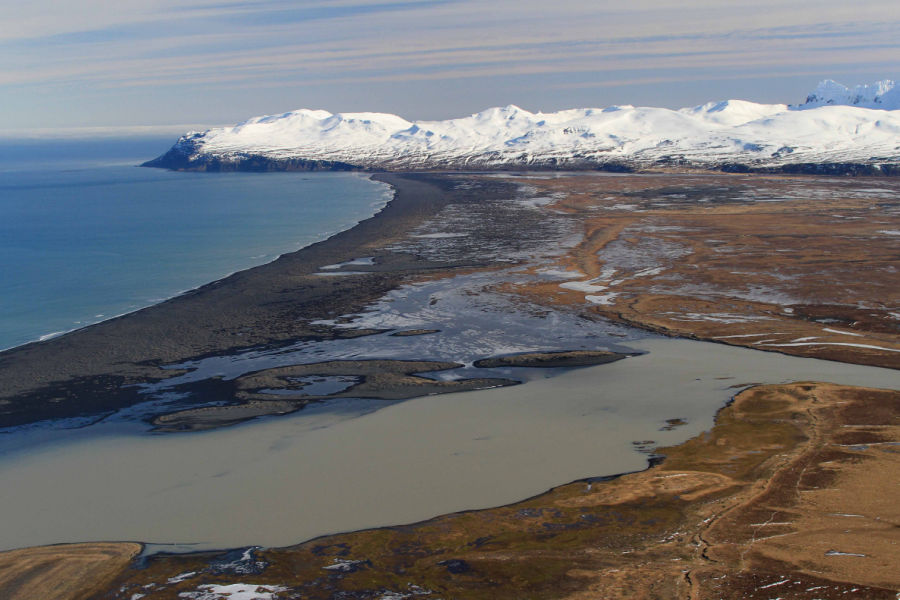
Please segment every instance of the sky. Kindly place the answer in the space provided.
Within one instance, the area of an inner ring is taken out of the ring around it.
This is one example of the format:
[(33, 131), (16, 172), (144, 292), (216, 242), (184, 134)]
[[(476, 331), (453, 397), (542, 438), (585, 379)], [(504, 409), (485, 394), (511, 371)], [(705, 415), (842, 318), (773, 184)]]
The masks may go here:
[(531, 111), (627, 104), (675, 108), (731, 98), (765, 102), (801, 103), (819, 80), (829, 78), (851, 85), (900, 76), (900, 8), (895, 0), (627, 0), (303, 0), (66, 0), (0, 0), (0, 132), (25, 134), (34, 130), (126, 128), (135, 131), (232, 124), (253, 116), (311, 107), (336, 112), (367, 111), (392, 112), (410, 119), (442, 119), (467, 115), (491, 106), (515, 104)]

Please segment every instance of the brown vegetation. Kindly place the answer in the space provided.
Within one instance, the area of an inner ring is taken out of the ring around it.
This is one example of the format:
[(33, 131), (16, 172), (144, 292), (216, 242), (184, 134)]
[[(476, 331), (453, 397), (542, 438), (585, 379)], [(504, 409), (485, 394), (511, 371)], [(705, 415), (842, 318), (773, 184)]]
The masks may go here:
[(775, 177), (720, 175), (695, 176), (580, 175), (566, 178), (528, 181), (542, 194), (564, 196), (552, 206), (576, 216), (583, 227), (584, 240), (556, 265), (583, 274), (579, 281), (594, 286), (596, 291), (570, 289), (555, 281), (508, 289), (533, 301), (556, 304), (590, 305), (591, 310), (613, 320), (672, 335), (697, 338), (802, 356), (900, 368), (900, 266), (900, 184), (890, 180), (871, 182)]
[(141, 551), (141, 545), (133, 543), (84, 543), (80, 544), (67, 544), (23, 549), (0, 553), (0, 596), (6, 600), (77, 600), (87, 598), (105, 589), (113, 578), (126, 568), (133, 557)]

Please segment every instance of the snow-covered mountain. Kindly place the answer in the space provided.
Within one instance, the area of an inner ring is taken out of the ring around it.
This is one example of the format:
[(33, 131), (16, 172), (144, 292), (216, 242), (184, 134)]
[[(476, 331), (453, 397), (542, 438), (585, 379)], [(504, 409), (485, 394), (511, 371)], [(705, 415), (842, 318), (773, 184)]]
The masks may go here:
[(868, 85), (858, 85), (852, 89), (832, 80), (823, 80), (799, 108), (809, 108), (827, 105), (850, 105), (865, 108), (888, 110), (900, 110), (900, 86), (897, 86), (893, 80), (884, 80)]
[(900, 88), (890, 80), (851, 89), (829, 80), (821, 83), (802, 105), (764, 104), (731, 100), (676, 110), (625, 105), (598, 109), (574, 109), (551, 113), (533, 113), (512, 105), (452, 120), (411, 122), (390, 113), (336, 113), (303, 109), (278, 115), (253, 118), (235, 126), (185, 134), (167, 153), (144, 166), (200, 170), (259, 170), (348, 169), (393, 170), (527, 168), (600, 168), (625, 170), (661, 167), (814, 172), (897, 172), (900, 167)]

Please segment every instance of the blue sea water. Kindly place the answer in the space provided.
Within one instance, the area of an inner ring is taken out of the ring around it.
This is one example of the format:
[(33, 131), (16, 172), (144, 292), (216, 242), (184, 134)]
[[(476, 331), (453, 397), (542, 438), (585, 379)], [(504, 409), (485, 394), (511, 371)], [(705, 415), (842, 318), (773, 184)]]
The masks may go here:
[(355, 173), (180, 173), (135, 166), (164, 152), (173, 140), (169, 137), (114, 140), (50, 140), (0, 143), (0, 348), (8, 348), (144, 307), (239, 270), (258, 265), (341, 231), (374, 214), (391, 197), (388, 187)]

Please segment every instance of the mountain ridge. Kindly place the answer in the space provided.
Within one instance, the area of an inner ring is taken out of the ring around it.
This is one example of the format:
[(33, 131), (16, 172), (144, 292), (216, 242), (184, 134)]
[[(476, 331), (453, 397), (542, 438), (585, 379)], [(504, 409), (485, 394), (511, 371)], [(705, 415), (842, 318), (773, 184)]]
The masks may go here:
[(746, 171), (872, 174), (897, 174), (900, 170), (900, 88), (890, 80), (851, 89), (826, 79), (800, 105), (762, 104), (741, 100), (724, 100), (676, 110), (626, 105), (533, 113), (514, 105), (495, 107), (457, 119), (412, 122), (394, 114), (366, 112), (342, 113), (305, 109), (249, 119), (232, 127), (217, 128), (184, 134), (166, 154), (142, 165), (182, 170), (390, 170), (595, 169), (626, 171), (659, 168), (687, 168)]

